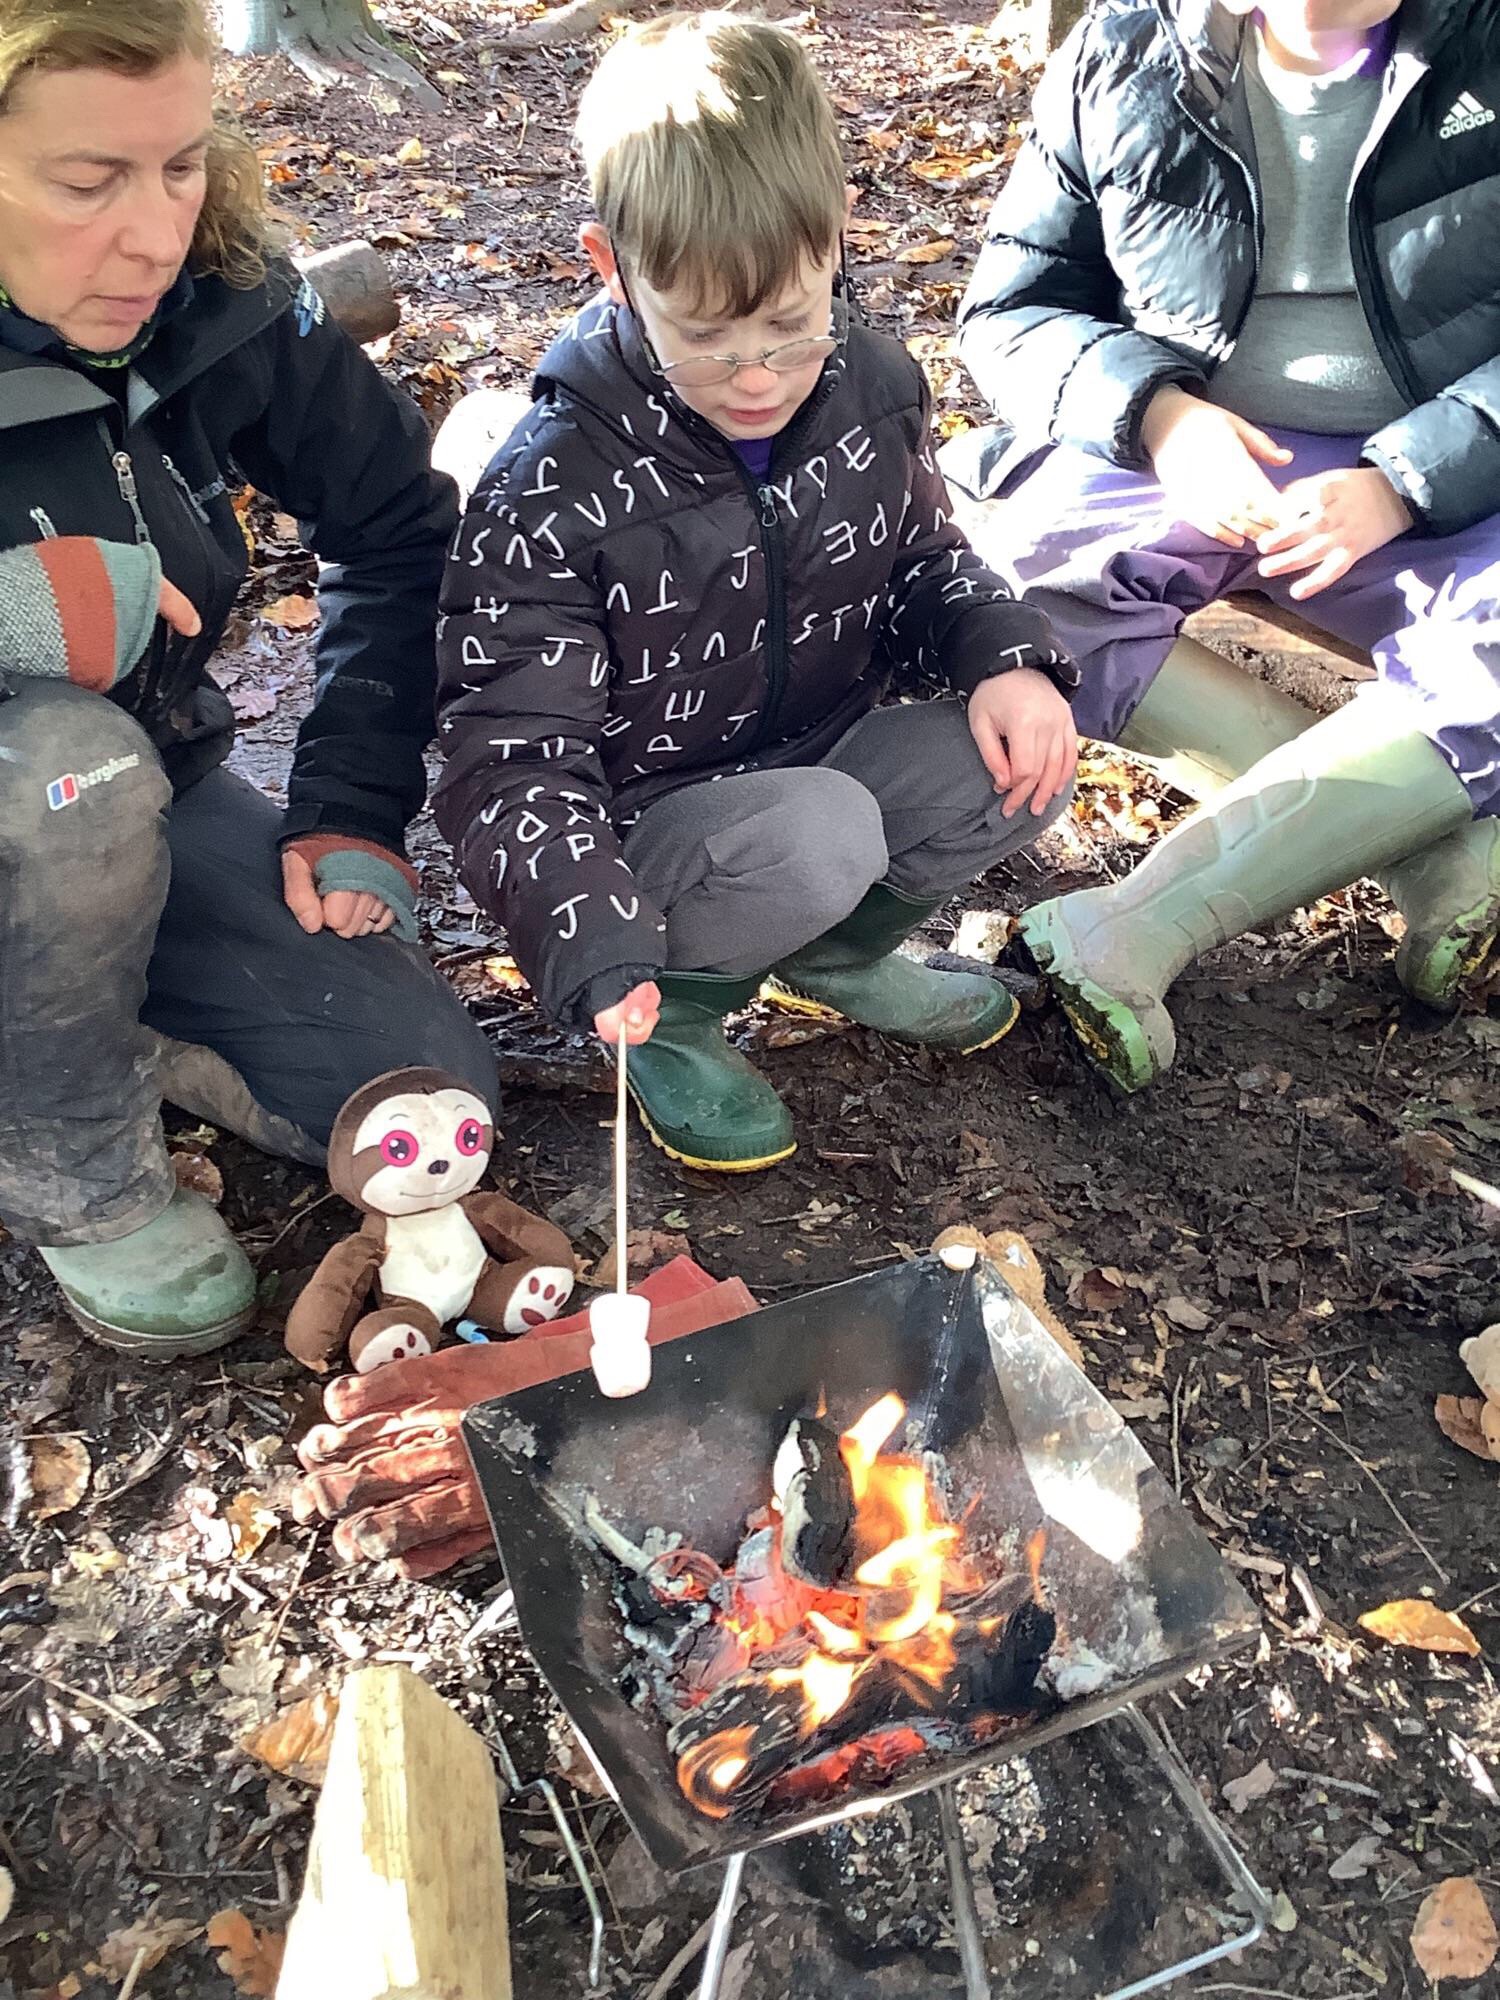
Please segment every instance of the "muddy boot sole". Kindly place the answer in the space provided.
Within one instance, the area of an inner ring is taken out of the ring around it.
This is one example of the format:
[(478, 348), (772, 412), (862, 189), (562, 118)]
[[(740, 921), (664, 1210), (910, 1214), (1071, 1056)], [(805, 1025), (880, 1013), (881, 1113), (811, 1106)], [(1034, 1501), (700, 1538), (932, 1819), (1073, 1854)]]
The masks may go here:
[(151, 1335), (109, 1324), (70, 1300), (64, 1295), (70, 1317), (91, 1340), (115, 1352), (125, 1354), (148, 1365), (195, 1357), (216, 1351), (248, 1331), (255, 1320), (255, 1303), (216, 1325), (180, 1335)]
[(1022, 919), (1021, 934), (1037, 968), (1045, 976), (1080, 1045), (1092, 1063), (1124, 1092), (1136, 1092), (1152, 1083), (1169, 1068), (1175, 1054), (1175, 1031), (1164, 1002), (1149, 997), (1134, 1002), (1096, 982), (1080, 965), (1064, 921), (1056, 915), (1056, 906), (1038, 905)]

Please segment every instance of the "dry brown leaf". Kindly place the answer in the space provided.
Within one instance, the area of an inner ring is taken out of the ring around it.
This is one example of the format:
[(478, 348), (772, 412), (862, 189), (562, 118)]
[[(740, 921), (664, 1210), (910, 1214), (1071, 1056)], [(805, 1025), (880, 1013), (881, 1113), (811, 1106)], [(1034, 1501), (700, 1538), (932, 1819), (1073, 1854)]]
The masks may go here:
[(219, 1167), (205, 1154), (193, 1149), (177, 1149), (170, 1154), (174, 1178), (178, 1187), (200, 1194), (216, 1207), (223, 1203), (224, 1183)]
[(1129, 1296), (1122, 1272), (1114, 1267), (1098, 1267), (1078, 1273), (1068, 1285), (1068, 1301), (1089, 1311), (1112, 1311), (1125, 1302)]
[(279, 1516), (263, 1494), (252, 1488), (246, 1488), (234, 1497), (224, 1509), (224, 1518), (232, 1531), (234, 1556), (241, 1561), (253, 1556), (279, 1525)]
[(1361, 1627), (1387, 1642), (1426, 1652), (1478, 1657), (1482, 1649), (1474, 1634), (1457, 1614), (1442, 1609), (1424, 1599), (1395, 1600), (1360, 1616), (1358, 1622)]
[(923, 265), (935, 263), (952, 253), (957, 246), (954, 239), (944, 237), (920, 244), (907, 247), (896, 252), (894, 260), (898, 264)]
[(297, 631), (310, 629), (319, 622), (319, 608), (316, 598), (300, 593), (293, 593), (276, 600), (264, 607), (259, 614), (263, 622), (282, 630)]
[(515, 994), (522, 994), (530, 990), (526, 979), (513, 958), (507, 955), (488, 956), (482, 961), (484, 973), (497, 986), (503, 990)]
[(140, 1967), (142, 1974), (151, 1971), (174, 1949), (199, 1933), (201, 1926), (193, 1920), (184, 1918), (146, 1918), (109, 1935), (94, 1955), (100, 1970), (109, 1980), (122, 1981), (129, 1975), (139, 1953), (144, 1952)]
[(87, 1489), (92, 1473), (92, 1463), (85, 1445), (78, 1438), (44, 1435), (30, 1441), (29, 1449), (32, 1495), (31, 1512), (39, 1521), (66, 1513), (77, 1506)]
[(1202, 1309), (1181, 1296), (1173, 1296), (1164, 1301), (1161, 1310), (1172, 1323), (1183, 1330), (1198, 1332), (1206, 1330), (1210, 1323), (1210, 1316)]
[(320, 1784), (325, 1774), (338, 1704), (337, 1694), (324, 1690), (283, 1710), (272, 1721), (242, 1737), (242, 1748), (278, 1773), (308, 1784)]
[(1480, 1886), (1471, 1876), (1446, 1879), (1427, 1894), (1419, 1908), (1410, 1938), (1413, 1953), (1426, 1976), (1435, 1982), (1447, 1978), (1469, 1980), (1481, 1977), (1494, 1963), (1500, 1943), (1495, 1922)]
[(1450, 1440), (1479, 1458), (1493, 1462), (1494, 1457), (1483, 1428), (1484, 1399), (1443, 1394), (1436, 1397), (1435, 1416), (1440, 1429)]
[(909, 171), (923, 180), (937, 185), (966, 183), (993, 173), (1001, 163), (992, 156), (972, 156), (939, 150), (928, 159), (908, 162)]
[(395, 155), (396, 163), (403, 165), (412, 165), (422, 162), (425, 156), (425, 151), (422, 141), (414, 137), (400, 145)]
[(220, 1912), (210, 1919), (205, 1932), (206, 1943), (217, 1952), (219, 1968), (234, 1980), (237, 1990), (257, 2000), (272, 2000), (278, 1979), (285, 1947), (285, 1934), (259, 1929), (239, 1910), (229, 1909)]
[(1222, 1788), (1223, 1795), (1230, 1808), (1237, 1814), (1243, 1813), (1250, 1804), (1268, 1795), (1279, 1783), (1278, 1774), (1269, 1761), (1263, 1759), (1249, 1771), (1238, 1778), (1227, 1781)]

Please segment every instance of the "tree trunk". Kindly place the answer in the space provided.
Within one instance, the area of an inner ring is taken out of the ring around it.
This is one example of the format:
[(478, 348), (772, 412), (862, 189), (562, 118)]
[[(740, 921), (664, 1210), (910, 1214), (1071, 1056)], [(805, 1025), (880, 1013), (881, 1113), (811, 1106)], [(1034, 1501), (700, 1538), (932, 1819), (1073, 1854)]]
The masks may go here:
[(316, 84), (323, 85), (374, 78), (401, 89), (425, 105), (439, 109), (443, 100), (418, 72), (388, 46), (370, 11), (369, 0), (222, 0), (222, 31), (225, 48), (234, 55), (283, 53)]
[(1032, 0), (1034, 25), (1033, 30), (1033, 43), (1041, 53), (1050, 54), (1057, 49), (1066, 36), (1087, 11), (1090, 0)]

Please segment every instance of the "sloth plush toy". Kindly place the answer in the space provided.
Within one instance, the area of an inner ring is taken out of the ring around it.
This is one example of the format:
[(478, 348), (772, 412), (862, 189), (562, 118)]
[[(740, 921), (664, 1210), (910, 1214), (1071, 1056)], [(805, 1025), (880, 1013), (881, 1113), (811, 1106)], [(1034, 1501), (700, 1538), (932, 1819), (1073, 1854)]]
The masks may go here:
[(338, 1113), (329, 1144), (328, 1177), (335, 1191), (366, 1214), (361, 1230), (332, 1247), (288, 1314), (285, 1345), (295, 1357), (322, 1374), (332, 1369), (347, 1344), (350, 1362), (359, 1374), (436, 1350), (446, 1326), (466, 1316), (485, 1330), (517, 1336), (555, 1317), (572, 1293), (574, 1277), (571, 1245), (561, 1231), (497, 1192), (475, 1192), (490, 1159), (495, 1134), (487, 1104), (457, 1078), (431, 1068), (407, 1068), (386, 1073), (357, 1090)]

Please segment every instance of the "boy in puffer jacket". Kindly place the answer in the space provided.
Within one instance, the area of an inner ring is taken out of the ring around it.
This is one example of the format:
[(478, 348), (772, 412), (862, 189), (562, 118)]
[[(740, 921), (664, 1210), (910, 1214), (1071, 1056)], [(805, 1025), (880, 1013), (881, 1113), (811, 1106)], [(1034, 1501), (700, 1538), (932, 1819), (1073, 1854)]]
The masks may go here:
[[(1046, 826), (1067, 801), (1077, 751), (1067, 695), (1075, 676), (1042, 615), (1017, 604), (953, 526), (929, 441), (924, 378), (902, 348), (863, 327), (835, 291), (848, 198), (832, 112), (798, 43), (768, 24), (714, 14), (668, 17), (629, 33), (606, 56), (584, 96), (578, 127), (599, 218), (581, 233), (607, 294), (581, 312), (541, 365), (533, 407), (481, 479), (453, 547), (442, 594), (439, 819), (476, 901), (506, 927), (515, 957), (551, 1016), (633, 1045), (628, 1078), (649, 1134), (674, 1157), (714, 1171), (749, 1171), (788, 1156), (795, 1144), (790, 1116), (770, 1084), (724, 1039), (723, 1019), (762, 988), (917, 1044), (970, 1054), (997, 1041), (1015, 1021), (1015, 1002), (992, 977), (923, 967), (896, 948), (944, 900)], [(882, 706), (888, 691), (925, 682), (957, 698)]]
[[(1446, 1011), (1500, 929), (1500, 238), (1500, 0), (1098, 0), (1049, 67), (1034, 102), (1035, 127), (996, 204), (960, 318), (962, 356), (1015, 439), (982, 493), (1004, 495), (970, 531), (1027, 602), (1046, 612), (1083, 674), (1075, 710), (1081, 729), (1155, 759), (1207, 802), (1122, 881), (1034, 905), (1020, 927), (1092, 1057), (1125, 1089), (1146, 1085), (1172, 1062), (1176, 1037), (1164, 996), (1197, 954), (1365, 875), (1377, 875), (1406, 922), (1395, 971), (1410, 995)], [(1380, 683), (1324, 721), (1177, 632), (1190, 611), (1246, 588), (1298, 607), (1316, 627), (1373, 653)]]

